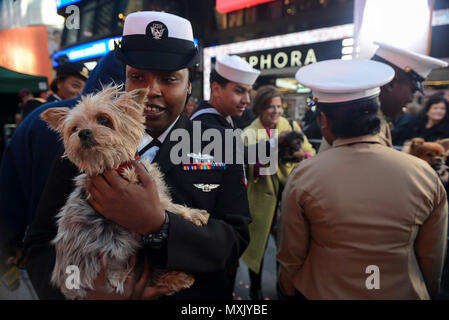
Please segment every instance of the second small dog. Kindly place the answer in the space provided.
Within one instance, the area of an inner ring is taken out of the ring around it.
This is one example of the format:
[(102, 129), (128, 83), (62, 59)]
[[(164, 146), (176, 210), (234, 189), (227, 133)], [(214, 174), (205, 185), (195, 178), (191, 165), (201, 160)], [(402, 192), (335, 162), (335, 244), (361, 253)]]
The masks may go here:
[(279, 144), (279, 156), (281, 161), (285, 163), (290, 162), (298, 162), (299, 160), (296, 154), (301, 151), (301, 147), (304, 141), (304, 135), (299, 131), (290, 131), (287, 135), (282, 143)]
[(421, 159), (427, 162), (438, 174), (442, 183), (446, 185), (449, 181), (449, 176), (448, 167), (446, 164), (447, 153), (449, 145), (446, 140), (448, 139), (436, 141), (437, 142), (427, 142), (422, 138), (413, 138), (410, 143), (405, 146), (404, 147), (403, 151), (408, 153)]
[[(108, 87), (97, 94), (84, 97), (73, 109), (65, 108), (51, 108), (42, 113), (41, 117), (55, 130), (62, 135), (65, 150), (65, 154), (83, 173), (75, 178), (76, 187), (57, 216), (58, 233), (53, 242), (56, 249), (56, 261), (51, 280), (52, 284), (58, 287), (68, 299), (85, 299), (88, 291), (93, 289), (93, 284), (102, 266), (102, 260), (107, 262), (107, 277), (109, 285), (109, 291), (124, 292), (124, 283), (131, 272), (136, 272), (128, 264), (129, 258), (136, 253), (141, 245), (140, 237), (129, 230), (106, 219), (92, 208), (87, 201), (88, 196), (84, 192), (88, 177), (98, 175), (107, 170), (119, 168), (133, 159), (145, 130), (143, 115), (148, 89), (140, 89), (129, 92), (121, 92), (121, 86)], [(207, 223), (209, 215), (205, 210), (194, 209), (172, 203), (167, 187), (157, 166), (146, 161), (141, 161), (157, 185), (160, 200), (166, 210), (179, 215), (195, 224), (200, 226)], [(168, 287), (174, 292), (190, 287), (193, 283), (193, 277), (184, 273), (171, 271), (151, 281), (155, 285)], [(79, 289), (67, 288), (66, 283), (67, 276), (66, 271), (70, 265), (78, 266), (80, 273)], [(139, 183), (137, 174), (132, 166), (125, 166), (122, 176), (131, 183)], [(152, 272), (153, 275), (161, 272)]]

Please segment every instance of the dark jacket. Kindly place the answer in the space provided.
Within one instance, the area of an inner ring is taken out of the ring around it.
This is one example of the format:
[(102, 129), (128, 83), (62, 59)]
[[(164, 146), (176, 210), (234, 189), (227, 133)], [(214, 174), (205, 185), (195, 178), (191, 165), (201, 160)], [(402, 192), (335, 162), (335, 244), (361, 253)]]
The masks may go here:
[(425, 141), (435, 141), (439, 139), (449, 138), (449, 123), (445, 122), (441, 122), (438, 124), (430, 128), (426, 128), (426, 120), (418, 115), (410, 118), (409, 122), (403, 123), (397, 127), (392, 130), (392, 134), (393, 144), (401, 146), (408, 140), (418, 137), (424, 138)]
[[(72, 99), (42, 105), (29, 114), (16, 130), (10, 141), (5, 149), (0, 167), (0, 245), (20, 247), (26, 228), (33, 220), (38, 203), (46, 182), (54, 158), (61, 145), (58, 134), (48, 128), (46, 123), (40, 118), (40, 114), (48, 108), (57, 107), (73, 107), (81, 97)], [(112, 82), (119, 84), (124, 82), (124, 72), (120, 60), (119, 62), (112, 52), (103, 58), (92, 72), (83, 91), (86, 94), (101, 90), (101, 84), (108, 84)]]
[[(233, 129), (232, 125), (222, 116), (217, 114), (206, 113), (208, 114), (202, 114), (194, 118), (193, 121), (201, 121), (201, 123), (204, 123), (211, 127), (215, 128), (224, 129)], [(198, 112), (204, 109), (210, 108), (214, 108), (213, 106), (206, 101), (201, 101), (197, 109), (192, 116), (193, 116)]]
[[(243, 183), (242, 165), (227, 165), (225, 170), (195, 171), (183, 171), (183, 164), (175, 165), (170, 161), (170, 151), (176, 142), (166, 138), (154, 161), (158, 164), (164, 176), (174, 202), (196, 208), (207, 210), (211, 215), (207, 226), (198, 227), (180, 217), (170, 213), (167, 247), (159, 250), (144, 248), (150, 266), (182, 271), (193, 274), (195, 282), (192, 287), (165, 299), (232, 299), (232, 287), (229, 280), (228, 271), (231, 266), (235, 265), (248, 244), (249, 240), (248, 226), (250, 219), (246, 189)], [(78, 173), (76, 167), (67, 160), (57, 157), (41, 200), (36, 217), (25, 243), (27, 262), (27, 269), (35, 289), (41, 299), (57, 299), (62, 297), (60, 291), (50, 287), (49, 281), (55, 260), (55, 249), (49, 244), (56, 234), (55, 216), (63, 205), (74, 188), (72, 180)], [(193, 125), (182, 113), (173, 129), (182, 128), (188, 130), (192, 137)], [(209, 192), (204, 192), (193, 184), (219, 184), (219, 187)]]

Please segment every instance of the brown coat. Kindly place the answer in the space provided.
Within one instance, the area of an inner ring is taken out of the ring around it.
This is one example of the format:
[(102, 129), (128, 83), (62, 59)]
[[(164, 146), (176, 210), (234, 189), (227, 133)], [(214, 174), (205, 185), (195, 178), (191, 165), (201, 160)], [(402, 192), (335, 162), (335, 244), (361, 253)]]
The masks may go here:
[[(279, 281), (284, 293), (292, 294), (294, 286), (309, 299), (428, 299), (438, 293), (446, 247), (448, 211), (446, 193), (434, 170), (424, 161), (382, 145), (379, 136), (365, 136), (351, 139), (336, 139), (332, 148), (300, 163), (291, 173), (284, 191), (278, 237), (280, 270)], [(380, 289), (367, 289), (366, 283), (373, 272), (367, 273), (367, 267), (372, 265), (379, 267)]]

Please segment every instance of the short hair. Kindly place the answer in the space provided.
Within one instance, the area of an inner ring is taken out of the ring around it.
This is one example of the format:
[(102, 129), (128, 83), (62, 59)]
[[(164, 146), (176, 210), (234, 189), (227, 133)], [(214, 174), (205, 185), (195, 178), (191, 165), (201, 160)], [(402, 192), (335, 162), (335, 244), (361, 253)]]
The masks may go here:
[(218, 72), (214, 69), (213, 69), (210, 74), (210, 85), (212, 88), (212, 83), (214, 82), (218, 83), (221, 87), (224, 87), (228, 84), (226, 83), (232, 82), (218, 74)]
[(318, 117), (322, 111), (330, 121), (331, 130), (335, 138), (351, 138), (366, 135), (372, 135), (377, 134), (380, 130), (381, 121), (378, 114), (380, 103), (377, 95), (375, 96), (347, 102), (337, 103), (317, 103), (317, 107)]
[(276, 97), (280, 97), (283, 103), (284, 100), (282, 92), (274, 86), (272, 85), (265, 85), (260, 87), (257, 91), (252, 103), (252, 109), (253, 113), (257, 116), (259, 116), (263, 110), (266, 110), (269, 106), (271, 102), (272, 99)]
[(427, 113), (431, 107), (435, 104), (437, 104), (443, 102), (445, 106), (446, 112), (444, 118), (440, 121), (443, 122), (449, 122), (449, 102), (445, 99), (443, 94), (441, 93), (437, 93), (431, 96), (430, 96), (423, 109), (421, 112), (420, 117), (424, 119), (426, 121), (428, 120)]

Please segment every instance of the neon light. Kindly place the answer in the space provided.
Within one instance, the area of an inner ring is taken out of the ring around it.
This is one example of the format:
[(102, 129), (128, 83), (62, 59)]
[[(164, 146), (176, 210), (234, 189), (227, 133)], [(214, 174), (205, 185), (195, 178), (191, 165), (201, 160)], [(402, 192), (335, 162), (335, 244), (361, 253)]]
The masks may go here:
[(226, 13), (237, 10), (254, 6), (268, 2), (271, 2), (275, 0), (216, 0), (216, 10), (221, 13)]
[[(75, 46), (62, 50), (57, 52), (52, 55), (53, 65), (56, 68), (59, 64), (54, 60), (63, 55), (67, 55), (70, 61), (78, 61), (96, 58), (102, 57), (114, 49), (114, 43), (121, 40), (121, 36), (117, 37), (113, 37), (99, 40)], [(194, 38), (194, 42), (197, 47), (198, 45), (198, 39)]]
[(56, 0), (56, 5), (57, 9), (59, 9), (63, 7), (77, 3), (83, 1), (81, 0)]
[(79, 45), (56, 52), (52, 55), (53, 65), (55, 68), (58, 64), (55, 59), (63, 55), (67, 55), (70, 61), (77, 61), (84, 60), (101, 57), (105, 55), (114, 49), (114, 41), (120, 41), (122, 37), (113, 37), (99, 40)]

